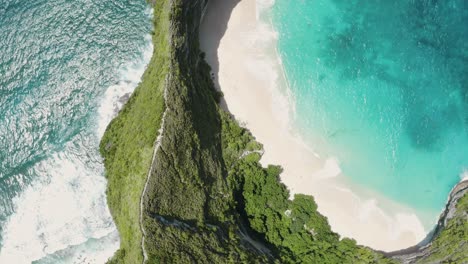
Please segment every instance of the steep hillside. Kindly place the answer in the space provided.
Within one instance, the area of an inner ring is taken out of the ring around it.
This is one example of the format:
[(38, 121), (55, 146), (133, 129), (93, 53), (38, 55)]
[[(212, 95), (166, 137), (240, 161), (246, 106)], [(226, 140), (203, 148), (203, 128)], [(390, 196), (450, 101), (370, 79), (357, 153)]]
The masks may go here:
[[(297, 194), (293, 200), (288, 200), (289, 191), (278, 179), (282, 169), (274, 165), (264, 169), (259, 163), (262, 147), (249, 132), (239, 126), (228, 113), (218, 107), (220, 94), (215, 90), (210, 74), (210, 68), (205, 61), (198, 44), (198, 29), (207, 0), (158, 0), (154, 7), (154, 54), (140, 84), (124, 108), (109, 126), (101, 142), (101, 152), (105, 160), (108, 182), (108, 204), (121, 235), (121, 248), (109, 263), (232, 263), (392, 263), (397, 261), (367, 248), (359, 246), (352, 239), (342, 239), (331, 230), (326, 218), (318, 213), (313, 197)], [(466, 221), (461, 220), (461, 228), (458, 222), (452, 226), (455, 233), (466, 227)], [(466, 242), (467, 234), (462, 232), (460, 240)], [(443, 233), (438, 237), (452, 237)]]

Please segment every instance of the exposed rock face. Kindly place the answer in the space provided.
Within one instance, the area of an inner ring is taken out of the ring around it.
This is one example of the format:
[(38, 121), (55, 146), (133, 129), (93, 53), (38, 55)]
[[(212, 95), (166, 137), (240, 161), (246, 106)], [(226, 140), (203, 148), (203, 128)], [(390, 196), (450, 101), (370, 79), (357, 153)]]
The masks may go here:
[[(463, 251), (465, 246), (467, 248), (468, 241), (466, 241), (468, 230), (463, 228), (468, 220), (468, 213), (465, 207), (457, 207), (458, 204), (462, 198), (466, 201), (468, 194), (468, 180), (465, 180), (456, 185), (452, 190), (450, 194), (444, 211), (442, 212), (438, 222), (433, 232), (431, 232), (425, 240), (418, 245), (402, 250), (385, 254), (403, 263), (439, 263), (445, 260), (451, 259), (453, 253), (447, 252), (444, 256), (444, 254), (439, 258), (432, 258), (436, 251), (439, 251), (441, 246), (445, 246), (449, 247), (455, 245), (449, 245), (444, 241), (435, 245), (434, 244), (439, 238), (444, 229), (449, 228), (453, 228), (448, 224), (452, 221), (457, 221), (461, 222), (462, 228), (466, 230), (460, 230), (464, 233), (465, 241), (458, 241), (461, 245), (460, 250)], [(463, 259), (458, 262), (462, 263)], [(466, 252), (465, 256), (468, 255)]]
[[(468, 189), (468, 180), (464, 180), (466, 181), (461, 182), (454, 187), (451, 192), (445, 209), (443, 213), (441, 215), (437, 225), (435, 229), (434, 235), (434, 238), (438, 236), (444, 227), (447, 226), (448, 221), (454, 217), (457, 212), (456, 206), (458, 201), (467, 193)], [(465, 216), (466, 219), (468, 212), (462, 212)]]

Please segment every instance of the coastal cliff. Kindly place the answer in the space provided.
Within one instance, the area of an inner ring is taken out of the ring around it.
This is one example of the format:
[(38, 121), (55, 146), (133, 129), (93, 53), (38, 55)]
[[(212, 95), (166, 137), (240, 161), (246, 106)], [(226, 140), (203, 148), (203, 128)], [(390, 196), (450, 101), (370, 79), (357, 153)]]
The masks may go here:
[(447, 262), (454, 263), (468, 263), (468, 181), (465, 180), (456, 185), (452, 190), (445, 208), (441, 215), (437, 224), (432, 233), (428, 235), (428, 238), (419, 245), (406, 249), (386, 254), (402, 263), (443, 263)]
[[(452, 196), (434, 240), (426, 249), (427, 255), (389, 254), (390, 258), (368, 248), (357, 245), (355, 241), (341, 237), (332, 231), (325, 217), (319, 214), (313, 196), (297, 195), (290, 201), (288, 189), (279, 180), (281, 168), (274, 166), (262, 167), (259, 162), (263, 147), (226, 112), (218, 106), (220, 94), (215, 90), (208, 65), (199, 49), (198, 30), (208, 0), (162, 0), (154, 2), (154, 53), (140, 84), (118, 116), (110, 124), (101, 142), (101, 153), (105, 160), (108, 204), (121, 237), (121, 248), (108, 263), (277, 263), (388, 263), (417, 261), (438, 254), (436, 258), (463, 263), (458, 250), (466, 248), (466, 209), (467, 201), (466, 188)], [(460, 243), (453, 253), (442, 246), (453, 239)]]
[(166, 0), (154, 2), (154, 53), (140, 84), (120, 113), (110, 124), (101, 142), (101, 153), (105, 159), (106, 175), (108, 179), (108, 203), (121, 237), (121, 247), (109, 263), (174, 262), (187, 262), (196, 261), (211, 262), (248, 261), (264, 262), (265, 257), (255, 251), (246, 238), (241, 239), (234, 209), (234, 200), (226, 179), (227, 173), (223, 158), (221, 139), (222, 122), (216, 100), (219, 95), (212, 87), (208, 66), (204, 61), (198, 47), (198, 27), (206, 1), (189, 1)]

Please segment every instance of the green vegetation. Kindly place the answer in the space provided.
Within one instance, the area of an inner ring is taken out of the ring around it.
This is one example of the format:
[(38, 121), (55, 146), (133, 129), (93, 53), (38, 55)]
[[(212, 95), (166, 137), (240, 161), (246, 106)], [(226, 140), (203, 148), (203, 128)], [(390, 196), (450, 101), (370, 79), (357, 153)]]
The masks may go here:
[(142, 235), (140, 229), (139, 219), (140, 209), (140, 198), (152, 159), (154, 143), (158, 133), (164, 108), (163, 91), (168, 68), (169, 57), (168, 16), (168, 9), (162, 5), (168, 1), (157, 1), (159, 5), (155, 6), (153, 43), (155, 48), (151, 59), (139, 85), (117, 117), (109, 125), (101, 141), (100, 150), (103, 157), (108, 181), (107, 198), (109, 207), (120, 234), (121, 240), (121, 247), (115, 258), (121, 259), (123, 263), (141, 263), (142, 259), (141, 242)]
[[(289, 192), (284, 184), (280, 182), (279, 176), (281, 172), (281, 167), (271, 165), (264, 169), (259, 162), (260, 156), (255, 150), (259, 150), (259, 144), (255, 142), (249, 133), (224, 114), (223, 131), (223, 139), (227, 161), (231, 160), (230, 165), (229, 177), (232, 187), (237, 194), (238, 210), (248, 218), (249, 225), (256, 235), (260, 239), (270, 246), (271, 250), (282, 263), (392, 263), (395, 262), (367, 248), (356, 245), (355, 241), (348, 239), (340, 240), (339, 235), (331, 231), (330, 227), (326, 218), (317, 212), (317, 206), (312, 196), (303, 195), (295, 195), (294, 200), (289, 200)], [(235, 156), (243, 158), (234, 162)], [(245, 156), (241, 153), (251, 153)]]
[(218, 96), (210, 78), (210, 68), (202, 58), (197, 45), (190, 45), (198, 42), (198, 34), (196, 26), (199, 22), (202, 9), (200, 4), (194, 5), (186, 1), (169, 1), (171, 12), (170, 34), (172, 40), (170, 66), (172, 70), (169, 75), (166, 97), (168, 107), (165, 116), (163, 138), (160, 149), (156, 155), (154, 169), (151, 173), (146, 194), (144, 198), (144, 227), (147, 234), (145, 246), (148, 253), (148, 263), (188, 263), (192, 262), (211, 263), (242, 262), (265, 262), (265, 257), (256, 253), (254, 249), (239, 237), (233, 198), (225, 178), (226, 172), (222, 157), (222, 151), (220, 139), (221, 125), (216, 101)]
[[(139, 220), (140, 212), (140, 198), (149, 172), (148, 186), (143, 198), (143, 227), (145, 231), (145, 247), (149, 263), (392, 263), (396, 262), (366, 247), (359, 246), (351, 239), (342, 239), (331, 230), (326, 218), (317, 212), (317, 206), (312, 196), (296, 195), (291, 201), (287, 188), (278, 180), (282, 169), (277, 166), (262, 167), (259, 163), (262, 147), (247, 130), (240, 127), (229, 114), (218, 107), (220, 93), (215, 90), (210, 75), (210, 70), (198, 48), (198, 27), (203, 7), (207, 1), (159, 0), (154, 8), (154, 53), (141, 83), (116, 119), (109, 126), (101, 142), (101, 152), (105, 159), (108, 182), (108, 204), (121, 235), (121, 247), (109, 263), (141, 263), (143, 259), (141, 244), (142, 234)], [(462, 241), (461, 247), (466, 247), (466, 212), (459, 220), (449, 224), (454, 230), (442, 232), (434, 245), (440, 248), (441, 254), (450, 249), (440, 247), (448, 241)], [(164, 129), (160, 146), (152, 163), (152, 154), (164, 112)], [(466, 211), (467, 199), (459, 205), (461, 213)], [(454, 247), (454, 254), (463, 254)], [(164, 90), (166, 94), (165, 103), (163, 96)]]

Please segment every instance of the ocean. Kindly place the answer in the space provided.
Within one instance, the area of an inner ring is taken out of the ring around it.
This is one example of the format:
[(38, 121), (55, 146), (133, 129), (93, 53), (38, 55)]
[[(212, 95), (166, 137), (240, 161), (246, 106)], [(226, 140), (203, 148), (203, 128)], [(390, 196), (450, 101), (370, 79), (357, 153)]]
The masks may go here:
[(378, 192), (388, 198), (415, 210), (428, 230), (432, 228), (445, 204), (450, 191), (461, 179), (468, 169), (468, 2), (461, 0), (415, 0), (407, 1), (383, 0), (369, 1), (347, 0), (316, 0), (306, 1), (276, 0), (268, 15), (278, 35), (278, 52), (288, 81), (293, 110), (292, 125), (312, 148), (322, 157), (332, 157), (337, 160), (344, 176), (353, 183)]
[(107, 125), (137, 84), (152, 54), (151, 33), (151, 9), (144, 0), (123, 1), (117, 0), (87, 1), (43, 0), (0, 0), (0, 263), (103, 263), (119, 248), (119, 236), (106, 204), (104, 169), (98, 148), (100, 139)]

